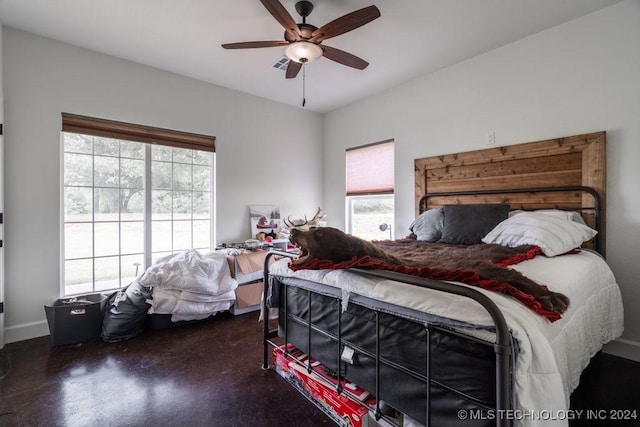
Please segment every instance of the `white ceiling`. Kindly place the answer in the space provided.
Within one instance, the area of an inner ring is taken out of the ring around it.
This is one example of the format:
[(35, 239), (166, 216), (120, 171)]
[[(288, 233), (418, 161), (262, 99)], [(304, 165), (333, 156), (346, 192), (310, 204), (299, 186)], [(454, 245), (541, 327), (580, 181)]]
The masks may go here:
[[(302, 106), (302, 72), (295, 79), (285, 80), (283, 71), (271, 67), (284, 53), (283, 47), (235, 50), (221, 49), (221, 43), (283, 39), (284, 30), (257, 0), (0, 0), (0, 21), (4, 25), (143, 64), (295, 106)], [(354, 31), (326, 40), (323, 44), (345, 50), (370, 62), (369, 67), (362, 71), (353, 69), (323, 58), (306, 66), (306, 109), (321, 112), (329, 111), (399, 84), (616, 3), (621, 0), (314, 0), (315, 9), (306, 21), (318, 27), (349, 12), (374, 4), (381, 10), (381, 17)], [(296, 0), (280, 0), (297, 22), (301, 20), (294, 7)]]

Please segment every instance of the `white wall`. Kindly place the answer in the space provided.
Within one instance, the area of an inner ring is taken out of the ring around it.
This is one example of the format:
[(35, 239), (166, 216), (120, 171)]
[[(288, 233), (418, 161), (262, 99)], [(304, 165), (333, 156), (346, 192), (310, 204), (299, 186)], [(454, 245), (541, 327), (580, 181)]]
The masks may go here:
[[(4, 43), (5, 117), (6, 121), (5, 154), (6, 258), (5, 317), (7, 342), (49, 334), (42, 305), (59, 298), (60, 226), (60, 142), (61, 112), (66, 112), (217, 136), (217, 195), (217, 242), (244, 242), (250, 235), (248, 208), (249, 204), (278, 204), (285, 215), (312, 212), (322, 204), (322, 115), (288, 106), (64, 44), (5, 27), (3, 31)], [(292, 158), (288, 153), (305, 153)]]
[(344, 187), (344, 174), (334, 174), (332, 170), (344, 170), (345, 148), (393, 138), (396, 146), (396, 210), (395, 229), (400, 236), (414, 218), (414, 185), (413, 164), (414, 158), (486, 148), (488, 131), (494, 131), (498, 146), (606, 130), (608, 143), (607, 162), (607, 257), (621, 288), (625, 305), (625, 332), (622, 339), (607, 349), (618, 354), (640, 360), (640, 291), (637, 283), (640, 272), (637, 246), (640, 241), (640, 195), (637, 188), (640, 176), (640, 0), (629, 0), (611, 7), (468, 60), (328, 114), (325, 120), (324, 201), (328, 212), (344, 212), (344, 194), (332, 190)]

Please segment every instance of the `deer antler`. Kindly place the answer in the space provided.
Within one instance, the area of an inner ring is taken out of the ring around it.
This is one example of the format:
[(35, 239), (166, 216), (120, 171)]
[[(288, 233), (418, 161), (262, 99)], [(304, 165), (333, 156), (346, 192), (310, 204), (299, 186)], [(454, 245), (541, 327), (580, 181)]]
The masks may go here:
[(305, 221), (300, 223), (294, 223), (294, 220), (291, 220), (290, 215), (289, 215), (287, 219), (283, 219), (283, 221), (287, 227), (291, 228), (296, 227), (304, 226), (304, 225), (308, 224), (309, 221), (307, 219), (305, 214)]
[(318, 209), (316, 213), (313, 217), (309, 222), (315, 222), (319, 221), (323, 219), (327, 216), (326, 212), (320, 207), (318, 207)]
[(326, 217), (326, 212), (322, 208), (318, 207), (316, 214), (310, 219), (312, 220), (307, 219), (306, 213), (304, 216), (304, 222), (291, 220), (290, 216), (287, 217), (287, 219), (283, 219), (284, 224), (289, 228), (297, 227), (301, 227), (309, 224), (314, 223), (323, 219)]

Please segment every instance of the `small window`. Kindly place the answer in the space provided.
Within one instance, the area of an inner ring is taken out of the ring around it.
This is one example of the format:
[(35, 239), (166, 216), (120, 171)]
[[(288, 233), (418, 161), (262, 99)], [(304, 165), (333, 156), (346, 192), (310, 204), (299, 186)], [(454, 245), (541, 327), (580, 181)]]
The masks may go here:
[(346, 193), (348, 233), (367, 240), (381, 240), (393, 238), (394, 207), (394, 141), (386, 141), (346, 150)]

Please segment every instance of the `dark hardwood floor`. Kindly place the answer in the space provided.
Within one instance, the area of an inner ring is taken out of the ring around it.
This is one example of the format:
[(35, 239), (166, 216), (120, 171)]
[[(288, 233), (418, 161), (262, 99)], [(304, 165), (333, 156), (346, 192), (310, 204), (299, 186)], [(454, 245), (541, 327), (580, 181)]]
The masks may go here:
[(579, 386), (571, 395), (571, 407), (575, 415), (580, 415), (580, 419), (570, 422), (570, 426), (640, 426), (640, 363), (626, 359), (603, 353), (598, 353), (591, 361), (589, 365), (582, 374)]
[[(75, 346), (51, 347), (48, 336), (10, 344), (0, 352), (0, 426), (308, 426), (330, 426), (334, 423), (271, 370), (262, 370), (261, 324), (257, 320), (257, 312), (235, 317), (226, 313), (204, 322), (160, 331), (147, 331), (139, 337), (120, 343), (107, 343), (99, 340)], [(640, 364), (605, 354), (598, 354), (583, 375), (580, 386), (572, 396), (572, 408), (585, 410), (640, 409)], [(609, 421), (585, 420), (571, 422), (570, 426), (623, 425), (640, 425), (640, 421), (614, 424)]]

